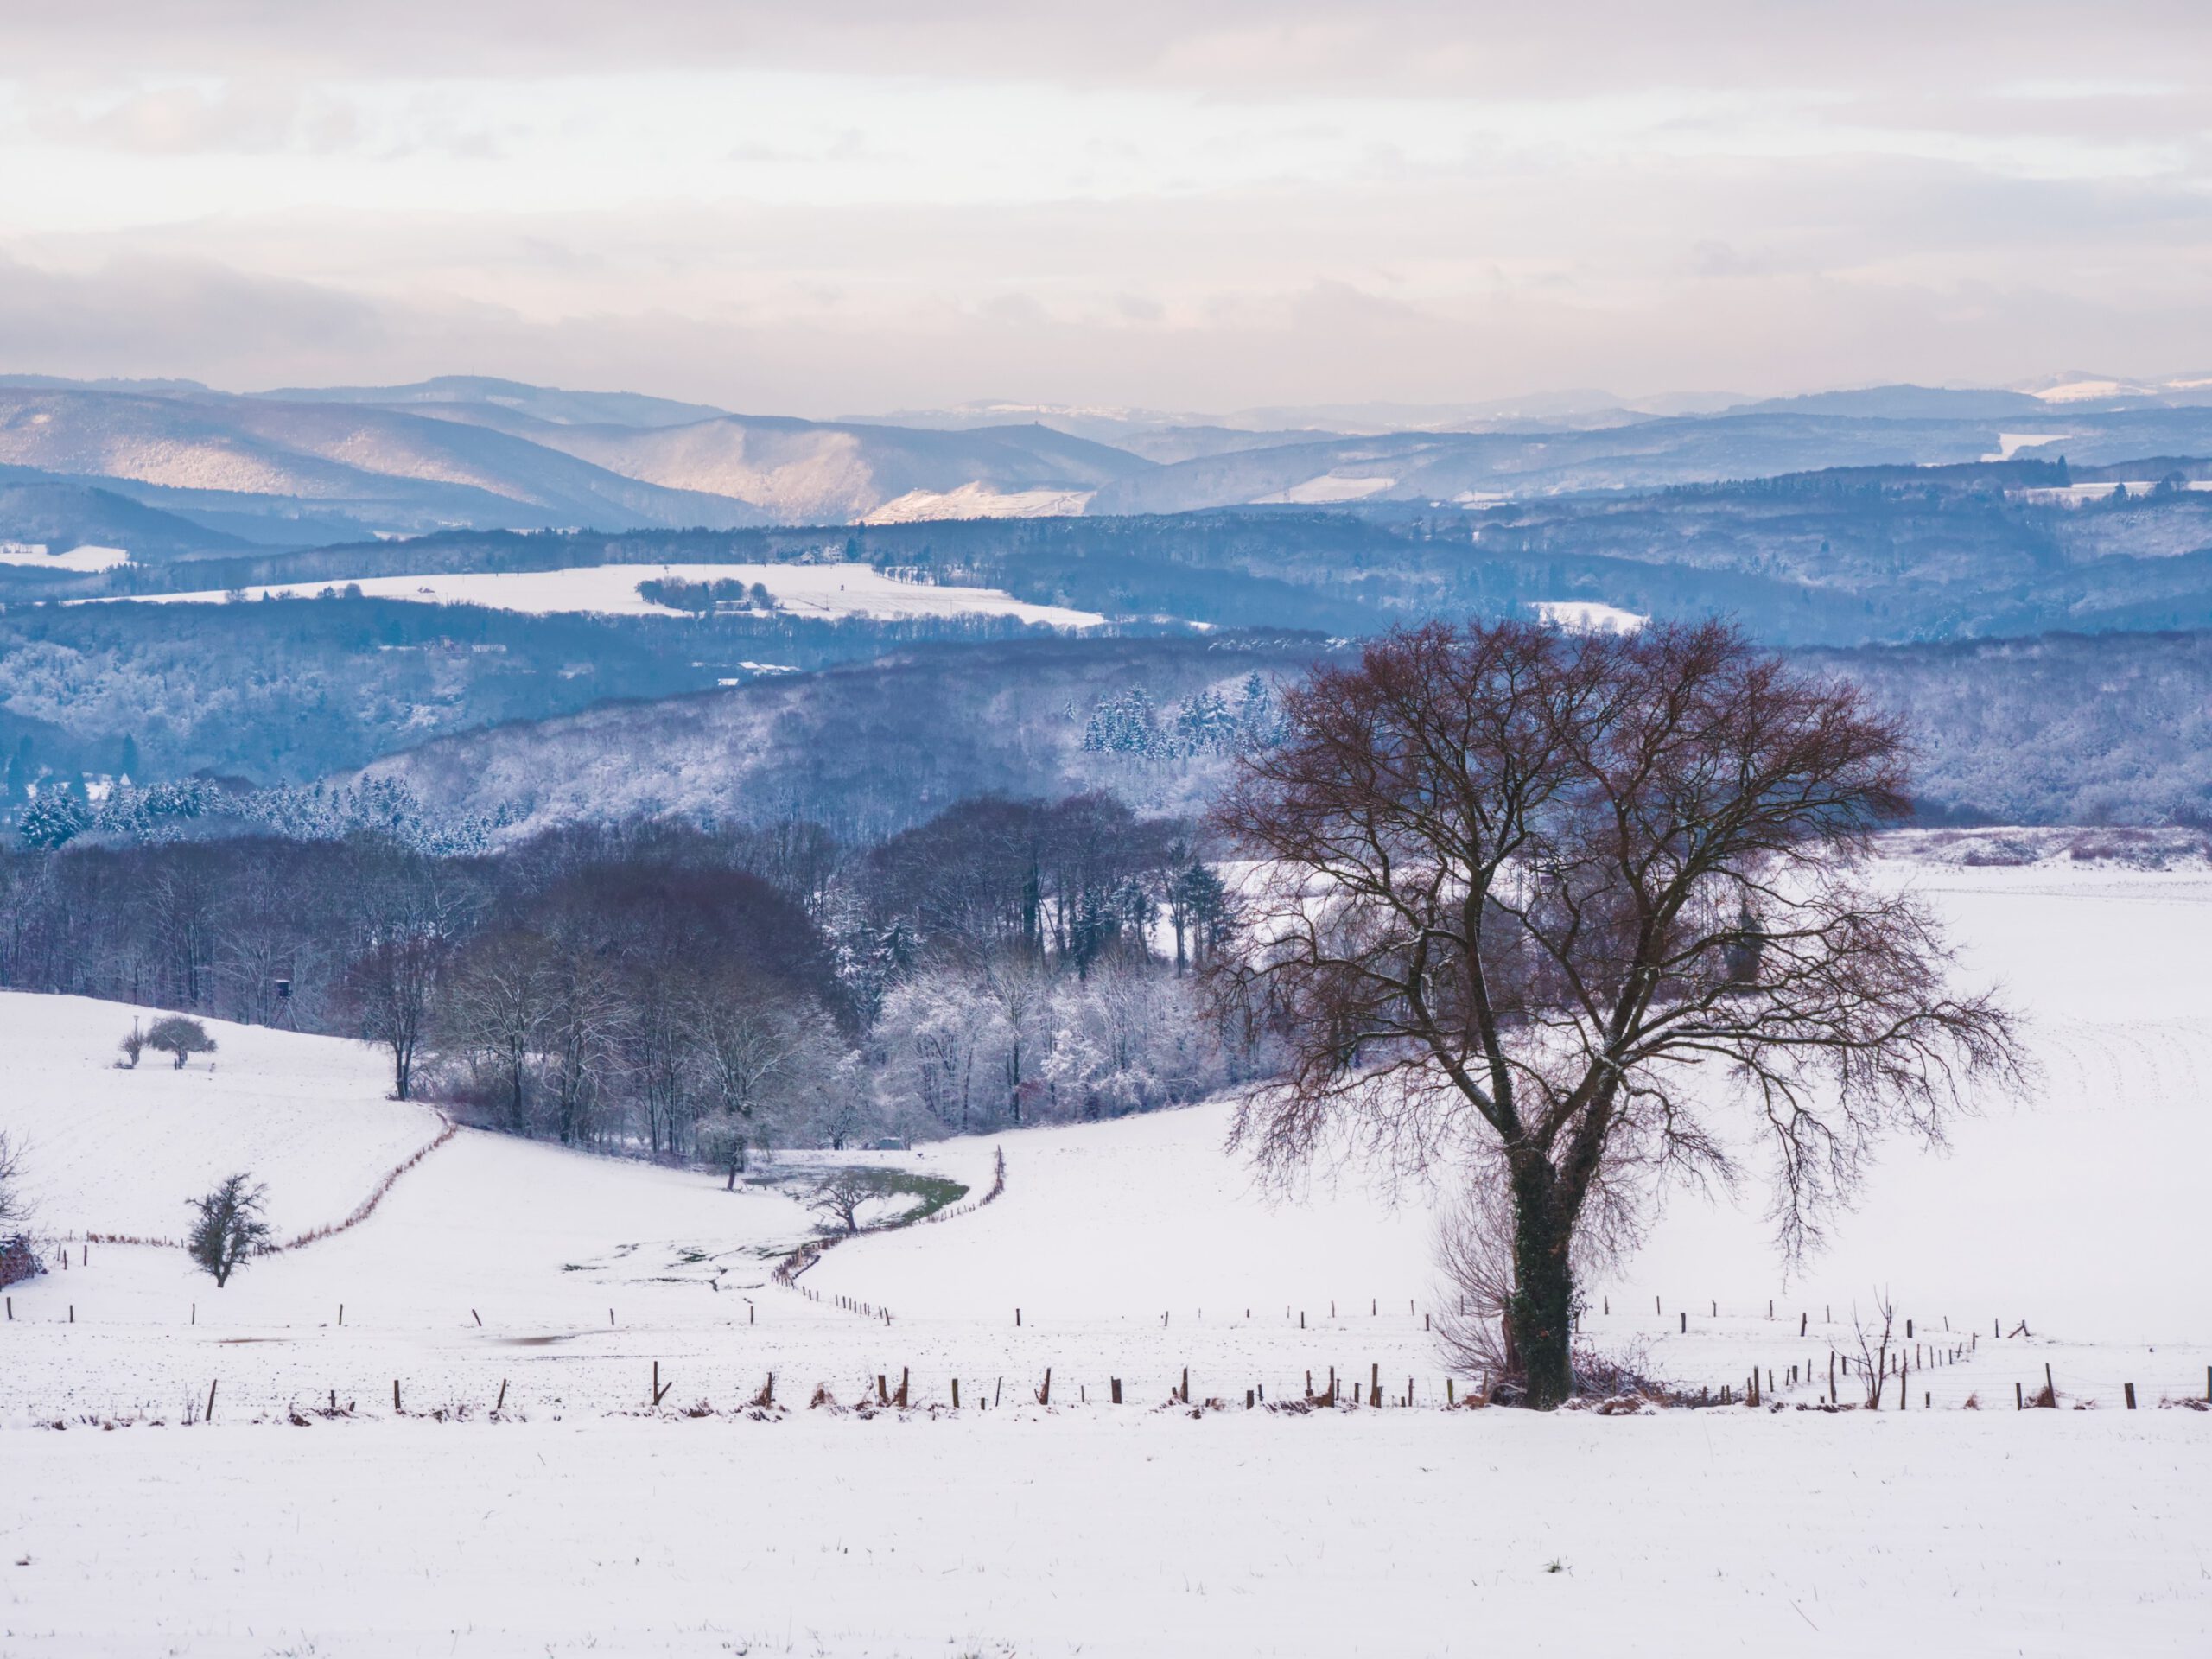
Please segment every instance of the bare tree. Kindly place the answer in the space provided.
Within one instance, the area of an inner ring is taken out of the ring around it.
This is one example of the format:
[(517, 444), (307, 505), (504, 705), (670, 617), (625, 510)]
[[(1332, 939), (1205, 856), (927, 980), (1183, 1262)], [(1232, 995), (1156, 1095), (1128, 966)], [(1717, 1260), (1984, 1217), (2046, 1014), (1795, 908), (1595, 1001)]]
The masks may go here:
[(1554, 1407), (1571, 1393), (1575, 1241), (1586, 1226), (1632, 1230), (1655, 1173), (1728, 1181), (1737, 1168), (1712, 1109), (1721, 1097), (1747, 1102), (1779, 1168), (1777, 1220), (1784, 1249), (1802, 1250), (1825, 1205), (1851, 1192), (1875, 1136), (1899, 1126), (1934, 1141), (1974, 1080), (2015, 1084), (2022, 1064), (2007, 1015), (1992, 998), (1947, 992), (1948, 955), (1931, 916), (1910, 898), (1871, 887), (1855, 868), (1872, 831), (1908, 810), (1904, 735), (1849, 688), (1807, 681), (1721, 624), (1579, 638), (1523, 622), (1402, 631), (1370, 646), (1357, 666), (1324, 668), (1284, 699), (1285, 742), (1244, 753), (1214, 827), (1255, 864), (1232, 942), (1208, 971), (1217, 997), (1262, 1008), (1289, 1056), (1281, 1085), (1252, 1091), (1238, 1113), (1236, 1141), (1280, 1175), (1332, 1148), (1503, 1186), (1513, 1214), (1513, 1284), (1505, 1319), (1531, 1404)]
[(1876, 1298), (1875, 1311), (1880, 1317), (1879, 1328), (1872, 1327), (1853, 1310), (1854, 1330), (1858, 1342), (1857, 1359), (1866, 1408), (1878, 1410), (1889, 1370), (1895, 1321), (1894, 1304), (1885, 1290)]
[(192, 1260), (214, 1278), (219, 1288), (251, 1256), (270, 1249), (271, 1230), (262, 1217), (266, 1186), (248, 1184), (251, 1177), (241, 1173), (226, 1178), (204, 1197), (187, 1201), (198, 1215), (187, 1240), (187, 1250)]
[(352, 878), (356, 886), (354, 928), (359, 943), (340, 984), (340, 1004), (363, 1040), (385, 1049), (392, 1060), (395, 1099), (411, 1099), (415, 1070), (433, 1034), (443, 972), (455, 938), (463, 931), (465, 903), (459, 885), (434, 859), (365, 848)]
[(529, 1093), (535, 1058), (542, 1046), (550, 999), (544, 941), (536, 935), (507, 931), (477, 938), (447, 979), (442, 1006), (442, 1039), (467, 1054), (483, 1072), (489, 1072), (504, 1096), (505, 1127), (519, 1134), (530, 1125)]
[(0, 1129), (0, 1236), (10, 1235), (21, 1229), (29, 1219), (29, 1204), (22, 1191), (22, 1152), (5, 1129)]
[(841, 1228), (847, 1235), (859, 1232), (859, 1211), (863, 1205), (880, 1195), (879, 1184), (868, 1172), (848, 1169), (831, 1173), (816, 1183), (808, 1207)]
[(343, 1006), (353, 1014), (361, 1040), (387, 1050), (394, 1075), (394, 1099), (411, 1099), (415, 1070), (431, 1033), (439, 982), (446, 954), (446, 941), (435, 930), (413, 922), (397, 920), (379, 928), (346, 971), (340, 991)]
[(709, 1112), (700, 1118), (696, 1132), (701, 1154), (725, 1170), (728, 1190), (746, 1167), (749, 1150), (764, 1138), (769, 1121), (796, 1096), (804, 1071), (829, 1064), (832, 1058), (817, 1022), (749, 975), (734, 972), (697, 989), (685, 1019), (696, 1048)]
[(1033, 952), (1004, 948), (987, 956), (976, 979), (980, 993), (996, 1018), (1001, 1078), (1004, 1087), (1005, 1113), (1016, 1126), (1022, 1122), (1023, 1090), (1036, 1065), (1044, 1035), (1039, 1025), (1049, 1014), (1053, 988), (1052, 976)]
[(549, 964), (547, 1016), (544, 1027), (545, 1085), (550, 1095), (556, 1136), (563, 1145), (582, 1144), (593, 1135), (602, 1090), (612, 1072), (623, 1008), (607, 963), (588, 949), (561, 940)]

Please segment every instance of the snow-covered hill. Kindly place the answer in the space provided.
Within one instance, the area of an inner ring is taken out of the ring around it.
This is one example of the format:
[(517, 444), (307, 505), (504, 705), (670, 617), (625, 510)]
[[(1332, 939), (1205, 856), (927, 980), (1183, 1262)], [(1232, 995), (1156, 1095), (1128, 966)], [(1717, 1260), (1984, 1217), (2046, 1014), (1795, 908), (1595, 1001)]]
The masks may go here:
[[(1100, 701), (1146, 691), (1165, 727), (1173, 707), (1211, 690), (1234, 704), (1251, 674), (1269, 681), (1304, 671), (1318, 647), (1294, 639), (1272, 645), (1215, 652), (1202, 639), (1077, 639), (964, 647), (959, 654), (919, 652), (807, 676), (785, 676), (696, 696), (593, 708), (563, 717), (455, 735), (375, 762), (358, 775), (396, 779), (437, 810), (462, 813), (512, 808), (515, 836), (565, 821), (609, 822), (638, 812), (743, 820), (766, 802), (804, 801), (804, 810), (896, 828), (920, 821), (955, 799), (988, 792), (1041, 797), (1106, 786), (1145, 810), (1198, 810), (1224, 763), (1219, 753), (1184, 762), (1083, 747)], [(772, 588), (804, 568), (779, 566), (765, 578)]]
[(185, 1203), (230, 1173), (245, 1170), (269, 1186), (269, 1217), (281, 1237), (341, 1220), (366, 1198), (384, 1174), (436, 1136), (443, 1124), (429, 1107), (388, 1100), (391, 1078), (377, 1054), (357, 1044), (216, 1020), (203, 1021), (219, 1047), (178, 1071), (166, 1056), (147, 1050), (136, 1069), (120, 1069), (118, 1043), (134, 1027), (149, 1027), (161, 1012), (79, 998), (0, 992), (0, 1049), (7, 1069), (0, 1122), (19, 1148), (29, 1172), (27, 1193), (41, 1230), (78, 1239), (92, 1234), (178, 1239), (191, 1218)]

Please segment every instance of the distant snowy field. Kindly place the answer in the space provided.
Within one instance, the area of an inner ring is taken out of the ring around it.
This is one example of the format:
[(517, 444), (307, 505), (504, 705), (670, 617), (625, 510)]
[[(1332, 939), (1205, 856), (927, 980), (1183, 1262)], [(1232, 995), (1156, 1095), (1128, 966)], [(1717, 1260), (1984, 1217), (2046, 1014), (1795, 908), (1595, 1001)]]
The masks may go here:
[[(1077, 1654), (1786, 1653), (1914, 1645), (1946, 1654), (2198, 1654), (2212, 1649), (2212, 1414), (2158, 1407), (2205, 1394), (2212, 1317), (2200, 1221), (2212, 1125), (2212, 877), (2044, 865), (2004, 869), (1898, 866), (1949, 918), (1967, 974), (1999, 977), (2024, 1013), (2044, 1077), (2034, 1099), (1961, 1123), (1944, 1154), (1891, 1146), (1859, 1207), (1801, 1276), (1777, 1264), (1751, 1189), (1731, 1206), (1681, 1194), (1618, 1281), (1592, 1285), (1586, 1332), (1692, 1387), (1773, 1369), (1785, 1404), (1823, 1395), (1827, 1354), (1886, 1286), (1929, 1365), (1880, 1415), (1719, 1410), (1627, 1418), (1442, 1411), (1428, 1200), (1346, 1178), (1286, 1200), (1222, 1154), (1225, 1106), (852, 1156), (982, 1185), (1003, 1147), (1007, 1189), (987, 1208), (836, 1247), (791, 1291), (769, 1276), (811, 1220), (788, 1193), (464, 1131), (401, 1179), (368, 1222), (331, 1240), (253, 1263), (219, 1293), (175, 1250), (92, 1245), (88, 1260), (16, 1287), (1, 1336), (0, 1654)], [(0, 1120), (29, 1138), (48, 1219), (168, 1216), (210, 1169), (251, 1161), (289, 1216), (340, 1211), (435, 1125), (383, 1099), (376, 1057), (355, 1045), (223, 1028), (213, 1075), (108, 1068), (130, 1011), (67, 999), (0, 998), (10, 1063)], [(1294, 1401), (1329, 1372), (1382, 1384), (1387, 1406), (1311, 1416), (1243, 1410), (1247, 1389)], [(906, 1376), (914, 1410), (873, 1414), (805, 1409), (817, 1385), (848, 1408)], [(2050, 1367), (2069, 1412), (2014, 1413)], [(1194, 1398), (1227, 1406), (1198, 1417), (1165, 1403), (1187, 1369)], [(780, 1421), (742, 1410), (772, 1374)], [(184, 1428), (214, 1383), (216, 1423)], [(286, 1415), (334, 1397), (349, 1418)]]
[(130, 563), (131, 556), (125, 549), (84, 543), (56, 554), (46, 544), (0, 541), (0, 564), (22, 565), (78, 574), (97, 573)]
[[(1005, 616), (1064, 629), (1103, 625), (1100, 614), (1019, 601), (997, 589), (930, 585), (893, 580), (867, 564), (672, 564), (588, 566), (557, 570), (362, 577), (357, 581), (261, 586), (244, 589), (247, 599), (313, 597), (328, 587), (358, 586), (365, 596), (435, 604), (466, 604), (529, 614), (589, 613), (600, 614), (677, 616), (683, 613), (645, 601), (638, 585), (650, 580), (762, 583), (786, 613), (800, 617), (895, 620), (971, 615)], [(141, 595), (127, 602), (218, 603), (227, 598), (220, 590)], [(105, 598), (83, 603), (125, 602)]]

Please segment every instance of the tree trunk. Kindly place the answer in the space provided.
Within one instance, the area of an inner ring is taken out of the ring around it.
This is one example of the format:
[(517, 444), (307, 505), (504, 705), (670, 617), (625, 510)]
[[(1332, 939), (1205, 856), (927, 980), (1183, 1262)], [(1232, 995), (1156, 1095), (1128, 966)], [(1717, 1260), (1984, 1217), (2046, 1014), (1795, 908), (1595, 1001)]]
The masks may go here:
[(1548, 1161), (1538, 1156), (1514, 1173), (1515, 1230), (1514, 1252), (1515, 1287), (1506, 1313), (1508, 1343), (1522, 1363), (1529, 1408), (1554, 1409), (1568, 1400), (1573, 1389), (1571, 1344), (1574, 1288), (1569, 1255), (1573, 1218), (1560, 1216), (1558, 1178)]

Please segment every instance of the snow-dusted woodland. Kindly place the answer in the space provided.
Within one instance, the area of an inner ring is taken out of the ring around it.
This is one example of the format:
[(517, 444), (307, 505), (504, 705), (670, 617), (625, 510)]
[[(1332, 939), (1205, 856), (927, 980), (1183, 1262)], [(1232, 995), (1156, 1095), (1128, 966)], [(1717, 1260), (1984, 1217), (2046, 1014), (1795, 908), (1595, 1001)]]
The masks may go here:
[[(1893, 860), (1952, 928), (1967, 976), (2000, 979), (2024, 1012), (2038, 1077), (2031, 1098), (1961, 1122), (1938, 1154), (1894, 1144), (1820, 1256), (1787, 1274), (1767, 1243), (1756, 1190), (1727, 1205), (1675, 1193), (1643, 1251), (1588, 1289), (1584, 1337), (1692, 1394), (1758, 1378), (1767, 1408), (1539, 1414), (1443, 1409), (1448, 1370), (1427, 1323), (1442, 1310), (1428, 1195), (1380, 1193), (1354, 1174), (1277, 1196), (1224, 1149), (1226, 1104), (874, 1152), (782, 1154), (744, 1184), (463, 1130), (408, 1167), (356, 1225), (249, 1264), (221, 1291), (175, 1249), (82, 1238), (182, 1222), (185, 1199), (235, 1166), (267, 1183), (280, 1236), (346, 1220), (441, 1129), (433, 1113), (382, 1099), (378, 1057), (344, 1042), (209, 1023), (215, 1054), (118, 1071), (114, 1043), (152, 1012), (68, 998), (0, 997), (10, 1106), (52, 1271), (12, 1287), (0, 1351), (0, 1650), (18, 1654), (1018, 1653), (1802, 1652), (1910, 1642), (1953, 1654), (2201, 1653), (2212, 1636), (2211, 1416), (2212, 1311), (2195, 1199), (2209, 1152), (2212, 887), (2201, 871)], [(804, 1205), (813, 1170), (842, 1163), (966, 1187), (938, 1217), (835, 1245), (785, 1285), (776, 1268), (822, 1224)], [(1909, 1358), (1878, 1413), (1809, 1411), (1885, 1293)], [(2050, 1371), (2061, 1410), (2016, 1413)]]

